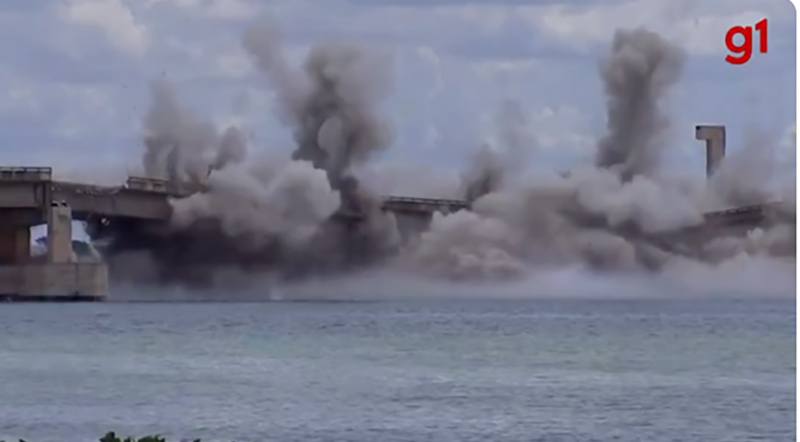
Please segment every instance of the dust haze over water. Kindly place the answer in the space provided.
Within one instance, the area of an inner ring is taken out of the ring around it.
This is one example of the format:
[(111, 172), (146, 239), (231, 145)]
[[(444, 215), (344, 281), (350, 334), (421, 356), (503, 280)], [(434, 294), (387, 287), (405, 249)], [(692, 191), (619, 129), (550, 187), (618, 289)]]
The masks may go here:
[[(599, 68), (606, 99), (607, 132), (597, 141), (595, 164), (577, 164), (567, 173), (526, 173), (524, 165), (537, 162), (537, 142), (521, 102), (503, 102), (497, 110), (496, 143), (476, 143), (460, 182), (444, 189), (437, 183), (437, 194), (472, 201), (473, 210), (434, 215), (430, 227), (412, 242), (402, 243), (393, 214), (380, 212), (379, 192), (392, 191), (388, 183), (419, 180), (419, 176), (364, 179), (365, 167), (376, 153), (395, 148), (391, 122), (381, 112), (381, 105), (392, 93), (393, 55), (349, 43), (314, 44), (302, 65), (294, 67), (284, 56), (279, 27), (267, 18), (243, 32), (242, 45), (261, 74), (265, 92), (274, 94), (275, 114), (292, 135), (295, 145), (291, 158), (259, 155), (251, 150), (241, 129), (233, 125), (221, 131), (179, 102), (172, 85), (163, 77), (151, 85), (152, 105), (144, 117), (144, 173), (199, 192), (173, 202), (175, 238), (189, 232), (198, 246), (184, 245), (204, 271), (218, 275), (210, 285), (215, 290), (274, 287), (278, 280), (295, 296), (402, 296), (411, 292), (471, 296), (566, 296), (583, 293), (698, 293), (736, 288), (761, 294), (794, 294), (794, 266), (779, 257), (794, 251), (795, 225), (783, 224), (739, 238), (717, 238), (702, 245), (700, 255), (686, 255), (648, 240), (648, 233), (698, 224), (704, 212), (746, 204), (783, 200), (794, 211), (795, 183), (783, 187), (772, 182), (772, 150), (756, 139), (728, 158), (712, 178), (668, 178), (661, 174), (661, 155), (669, 146), (670, 115), (661, 104), (681, 78), (686, 57), (681, 49), (646, 29), (618, 30)], [(362, 211), (365, 217), (354, 234), (346, 235), (341, 227), (326, 220), (341, 206)], [(151, 271), (180, 275), (184, 262), (150, 258)], [(137, 284), (148, 278), (130, 273), (118, 275)], [(756, 277), (762, 284), (742, 286)], [(382, 287), (403, 285), (391, 293)]]

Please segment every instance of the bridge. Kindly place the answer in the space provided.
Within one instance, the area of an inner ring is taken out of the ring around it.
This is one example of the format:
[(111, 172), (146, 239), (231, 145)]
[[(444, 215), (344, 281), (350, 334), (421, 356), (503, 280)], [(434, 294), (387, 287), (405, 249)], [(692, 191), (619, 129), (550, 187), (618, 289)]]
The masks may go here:
[[(152, 227), (159, 229), (167, 227), (172, 214), (170, 200), (189, 196), (187, 192), (172, 188), (167, 181), (130, 176), (125, 183), (117, 186), (101, 186), (55, 180), (50, 167), (0, 167), (0, 297), (12, 293), (36, 294), (53, 293), (86, 294), (91, 297), (101, 296), (106, 286), (105, 269), (102, 265), (76, 264), (71, 261), (72, 238), (71, 219), (90, 221), (93, 226), (111, 224), (131, 235), (128, 242), (133, 245), (148, 237), (146, 231)], [(780, 222), (795, 223), (795, 211), (776, 202), (705, 213), (703, 223), (678, 230), (645, 235), (660, 243), (702, 243), (710, 237), (721, 235), (742, 235), (754, 228)], [(458, 200), (387, 196), (381, 200), (381, 210), (393, 213), (402, 236), (424, 231), (436, 212), (447, 214), (472, 208), (468, 201)], [(696, 126), (696, 138), (706, 141), (707, 173), (712, 174), (718, 167), (725, 154), (725, 128), (721, 126)], [(30, 252), (30, 227), (44, 223), (48, 226), (48, 253), (44, 265), (32, 266)], [(332, 218), (348, 225), (357, 224), (364, 215), (357, 210), (340, 209)]]
[[(36, 224), (43, 222), (47, 207), (54, 201), (65, 202), (72, 210), (74, 219), (83, 219), (90, 216), (98, 216), (112, 218), (130, 218), (157, 221), (168, 221), (173, 211), (168, 200), (188, 196), (187, 193), (171, 190), (165, 181), (130, 176), (124, 185), (116, 186), (101, 186), (70, 182), (53, 181), (51, 168), (0, 168), (0, 211), (14, 211), (21, 222), (29, 222)], [(396, 213), (410, 213), (415, 214), (439, 212), (446, 213), (469, 209), (469, 204), (462, 200), (420, 198), (388, 196), (382, 199), (382, 209)], [(353, 212), (342, 212), (341, 216), (358, 217), (362, 214)]]
[[(169, 200), (189, 196), (184, 192), (170, 190), (166, 181), (139, 177), (129, 177), (125, 185), (113, 186), (102, 186), (71, 182), (56, 181), (52, 179), (52, 168), (34, 167), (0, 167), (0, 211), (29, 212), (42, 222), (47, 207), (54, 201), (64, 201), (72, 210), (74, 218), (79, 219), (92, 215), (114, 218), (133, 218), (147, 220), (169, 220), (172, 212)], [(385, 196), (382, 200), (382, 209), (395, 213), (429, 214), (436, 212), (447, 214), (462, 210), (470, 210), (471, 204), (464, 200), (423, 198), (415, 197)], [(706, 223), (722, 226), (734, 223), (750, 223), (784, 207), (781, 203), (773, 202), (764, 204), (715, 211), (705, 214)], [(345, 211), (344, 216), (359, 217), (359, 213)]]
[[(157, 244), (159, 235), (153, 236), (151, 228), (162, 231), (168, 226), (172, 211), (170, 199), (188, 196), (184, 193), (172, 191), (163, 181), (132, 177), (121, 186), (99, 186), (53, 180), (51, 168), (0, 168), (0, 297), (29, 299), (40, 298), (99, 299), (107, 292), (107, 269), (103, 263), (76, 263), (72, 261), (72, 241), (71, 221), (75, 219), (89, 221), (92, 226), (111, 224), (111, 232), (123, 233), (124, 243), (119, 244), (123, 249)], [(656, 234), (653, 243), (672, 244), (698, 244), (711, 237), (723, 234), (741, 235), (755, 227), (769, 224), (777, 219), (794, 222), (794, 210), (784, 210), (782, 204), (772, 203), (705, 213), (703, 223), (676, 231)], [(394, 214), (398, 229), (403, 237), (425, 231), (434, 213), (451, 213), (472, 208), (468, 201), (388, 196), (382, 199), (382, 209)], [(44, 223), (48, 226), (46, 263), (33, 263), (30, 254), (30, 227)], [(364, 214), (342, 211), (333, 216), (346, 224), (358, 223)]]
[[(122, 186), (99, 186), (53, 180), (52, 167), (6, 167), (0, 169), (0, 213), (7, 224), (26, 225), (40, 224), (44, 221), (53, 202), (62, 202), (70, 207), (75, 219), (102, 218), (140, 220), (150, 222), (164, 222), (170, 219), (172, 211), (169, 199), (188, 196), (187, 192), (173, 188), (167, 181), (138, 177), (129, 177)], [(422, 224), (426, 224), (434, 212), (449, 213), (461, 210), (469, 210), (471, 205), (468, 201), (388, 196), (383, 198), (382, 209), (394, 213), (401, 229), (419, 230)], [(706, 214), (703, 227), (706, 231), (734, 225), (755, 225), (778, 212), (776, 204), (727, 209)], [(695, 129), (695, 138), (706, 143), (706, 169), (709, 176), (715, 172), (725, 155), (725, 126), (699, 125)], [(340, 209), (336, 217), (357, 219), (364, 215), (356, 211)]]
[[(149, 222), (169, 222), (172, 210), (169, 200), (189, 196), (184, 192), (171, 190), (167, 181), (137, 177), (129, 177), (125, 184), (117, 186), (102, 186), (53, 180), (52, 168), (40, 167), (0, 167), (0, 212), (2, 219), (0, 226), (21, 225), (29, 226), (44, 223), (49, 209), (55, 203), (64, 204), (70, 207), (73, 219), (84, 220), (91, 218), (128, 219)], [(794, 217), (794, 210), (788, 210), (779, 202), (709, 212), (704, 215), (704, 223), (687, 229), (719, 229), (737, 225), (754, 226), (774, 217)], [(462, 210), (470, 210), (471, 204), (464, 200), (387, 196), (382, 198), (382, 209), (401, 217), (416, 217), (427, 223), (434, 212), (446, 214)], [(335, 216), (359, 219), (363, 214), (351, 211), (341, 211)]]

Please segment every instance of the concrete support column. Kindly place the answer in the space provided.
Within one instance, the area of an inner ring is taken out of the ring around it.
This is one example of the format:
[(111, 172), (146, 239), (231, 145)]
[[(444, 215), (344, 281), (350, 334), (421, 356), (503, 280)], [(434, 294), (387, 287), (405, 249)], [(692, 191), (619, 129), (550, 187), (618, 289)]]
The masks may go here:
[(725, 126), (721, 125), (698, 125), (696, 128), (696, 139), (706, 141), (706, 169), (707, 177), (712, 176), (714, 172), (718, 169), (725, 156), (726, 142), (726, 133)]
[(47, 227), (48, 234), (47, 238), (48, 248), (47, 262), (51, 263), (68, 263), (72, 261), (72, 216), (71, 208), (63, 201), (58, 202), (53, 201), (48, 212)]

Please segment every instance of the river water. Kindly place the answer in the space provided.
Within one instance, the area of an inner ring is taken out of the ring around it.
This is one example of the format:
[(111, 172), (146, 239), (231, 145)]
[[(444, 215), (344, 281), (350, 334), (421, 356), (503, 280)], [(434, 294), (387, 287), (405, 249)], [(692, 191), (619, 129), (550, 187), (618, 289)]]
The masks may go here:
[(459, 301), (255, 303), (120, 303), (57, 305), (2, 305), (0, 313), (0, 439), (25, 438), (30, 442), (77, 442), (94, 440), (110, 429), (126, 435), (160, 433), (171, 437), (226, 441), (698, 441), (795, 441), (795, 304), (793, 300), (578, 301)]

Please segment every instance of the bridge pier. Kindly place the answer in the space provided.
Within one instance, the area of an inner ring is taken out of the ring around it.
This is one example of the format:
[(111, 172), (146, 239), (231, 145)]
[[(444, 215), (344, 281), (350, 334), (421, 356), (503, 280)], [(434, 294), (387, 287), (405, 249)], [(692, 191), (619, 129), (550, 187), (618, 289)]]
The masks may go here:
[(696, 140), (706, 141), (706, 171), (707, 177), (711, 177), (721, 164), (725, 156), (726, 150), (726, 130), (724, 125), (698, 125), (696, 128)]
[(72, 249), (72, 212), (69, 206), (62, 200), (57, 202), (52, 202), (48, 212), (47, 221), (47, 262), (52, 264), (59, 263), (68, 263), (72, 261), (73, 252)]
[[(8, 204), (0, 210), (0, 300), (9, 301), (83, 301), (104, 299), (107, 291), (107, 272), (105, 264), (74, 262), (72, 247), (72, 211), (64, 201), (52, 202), (50, 185), (51, 171), (46, 168), (0, 168), (0, 194), (7, 190)], [(31, 257), (31, 228), (43, 221), (47, 223), (47, 253), (44, 260)], [(37, 203), (32, 207), (14, 203), (13, 196), (20, 202), (26, 195), (19, 189), (24, 189), (23, 183), (28, 184)]]

